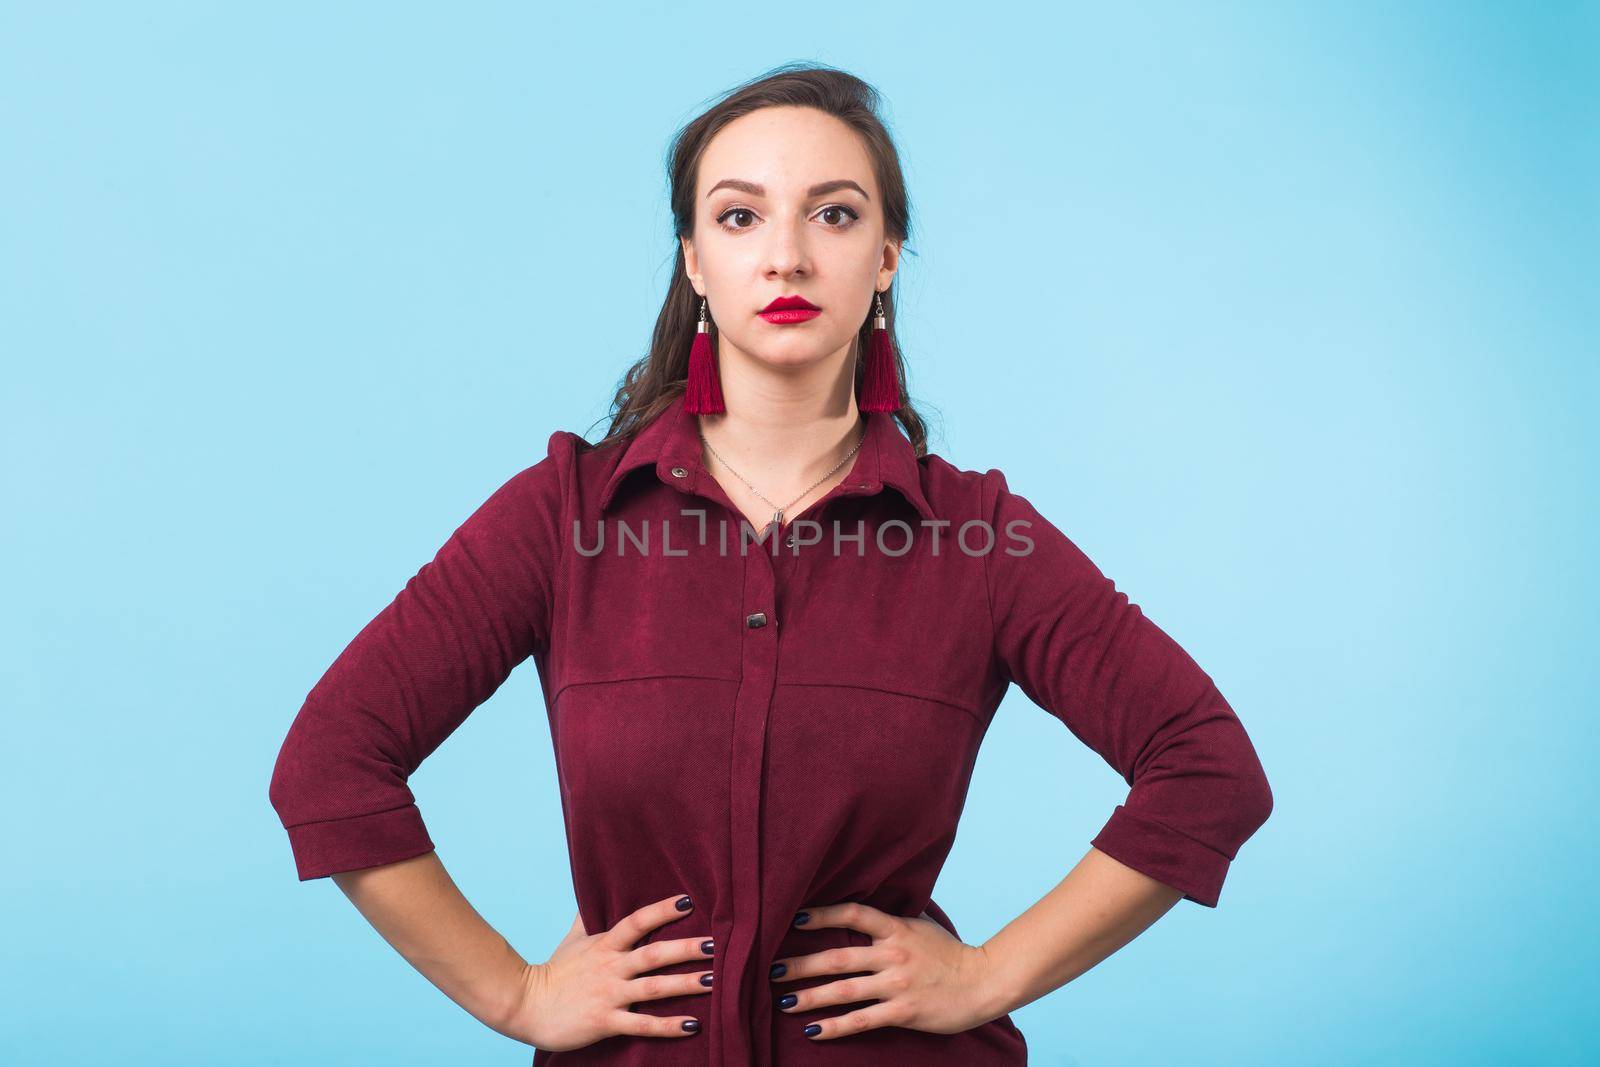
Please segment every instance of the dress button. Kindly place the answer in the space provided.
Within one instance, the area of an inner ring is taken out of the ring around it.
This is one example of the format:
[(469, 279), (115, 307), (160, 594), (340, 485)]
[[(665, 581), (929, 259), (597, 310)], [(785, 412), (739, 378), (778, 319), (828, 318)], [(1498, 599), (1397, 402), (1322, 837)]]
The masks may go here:
[(758, 612), (748, 615), (746, 620), (748, 628), (759, 628), (766, 625), (767, 620), (765, 614), (761, 612)]
[(681, 478), (685, 477), (687, 473), (686, 469), (680, 466), (671, 468), (671, 473), (674, 477)]

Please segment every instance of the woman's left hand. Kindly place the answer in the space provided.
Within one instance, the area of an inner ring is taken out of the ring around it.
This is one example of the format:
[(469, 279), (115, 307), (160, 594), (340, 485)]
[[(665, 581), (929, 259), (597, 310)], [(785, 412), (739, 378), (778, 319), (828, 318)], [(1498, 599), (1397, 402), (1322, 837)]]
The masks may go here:
[(989, 1012), (994, 1000), (992, 960), (982, 947), (965, 944), (925, 914), (909, 920), (855, 901), (803, 909), (810, 917), (799, 929), (846, 927), (866, 933), (874, 940), (870, 946), (844, 946), (778, 961), (787, 967), (774, 983), (825, 975), (872, 972), (795, 991), (779, 1002), (779, 1010), (790, 1014), (872, 999), (878, 1002), (807, 1026), (807, 1036), (819, 1040), (851, 1035), (883, 1026), (896, 1026), (945, 1035), (961, 1032), (998, 1017), (1003, 1011)]

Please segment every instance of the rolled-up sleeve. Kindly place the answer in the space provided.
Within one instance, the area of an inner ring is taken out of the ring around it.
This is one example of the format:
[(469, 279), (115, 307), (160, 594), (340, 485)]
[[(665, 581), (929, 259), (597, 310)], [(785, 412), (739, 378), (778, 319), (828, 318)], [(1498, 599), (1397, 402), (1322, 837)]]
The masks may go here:
[(1020, 495), (1011, 492), (1001, 471), (991, 470), (984, 475), (984, 507), (994, 530), (994, 548), (985, 555), (997, 664), (1002, 673), (1119, 772), (1132, 789), (1090, 843), (1118, 861), (1176, 889), (1199, 904), (1215, 908), (1230, 863), (1272, 811), (1272, 794), (1254, 746), (1237, 716), (1210, 677), (1169, 635), (1150, 620), (1075, 544)]
[(428, 853), (434, 847), (407, 781), (412, 773), (472, 712), (498, 689), (515, 667), (548, 642), (552, 601), (561, 549), (560, 514), (576, 435), (561, 430), (551, 436), (547, 456), (502, 484), (464, 521), (383, 610), (360, 630), (312, 688), (293, 721), (275, 760), (268, 797), (286, 830), (300, 881), (390, 863)]

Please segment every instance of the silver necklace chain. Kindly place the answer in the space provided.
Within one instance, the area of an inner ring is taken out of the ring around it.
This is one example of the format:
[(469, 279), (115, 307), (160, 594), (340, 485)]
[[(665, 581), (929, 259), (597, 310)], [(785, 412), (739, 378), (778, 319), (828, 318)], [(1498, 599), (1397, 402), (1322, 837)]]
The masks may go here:
[(865, 438), (864, 428), (856, 443), (848, 453), (831, 469), (788, 504), (781, 507), (768, 498), (733, 468), (712, 446), (702, 430), (699, 435), (702, 442), (714, 457), (736, 478), (767, 504), (775, 509), (771, 523), (781, 528), (784, 512), (804, 498), (835, 473), (857, 453)]

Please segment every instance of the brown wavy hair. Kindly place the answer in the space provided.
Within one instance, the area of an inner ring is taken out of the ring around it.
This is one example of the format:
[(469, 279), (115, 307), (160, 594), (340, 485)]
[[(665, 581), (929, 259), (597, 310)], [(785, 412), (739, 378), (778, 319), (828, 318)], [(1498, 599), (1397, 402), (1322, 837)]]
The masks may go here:
[[(883, 207), (886, 237), (906, 242), (910, 235), (910, 209), (897, 149), (879, 113), (881, 98), (876, 89), (858, 77), (829, 66), (807, 62), (784, 64), (733, 88), (675, 134), (666, 158), (674, 228), (675, 266), (647, 354), (625, 371), (612, 401), (608, 433), (593, 446), (598, 448), (627, 436), (651, 421), (685, 391), (689, 351), (697, 328), (699, 300), (688, 277), (680, 238), (692, 235), (699, 167), (706, 145), (730, 122), (763, 108), (777, 106), (811, 107), (837, 117), (858, 133), (872, 161)], [(924, 422), (909, 400), (905, 364), (895, 333), (894, 283), (881, 296), (903, 403), (895, 414), (919, 456), (927, 452), (927, 436)], [(859, 357), (870, 337), (872, 318), (870, 311), (856, 334), (854, 353)], [(859, 394), (865, 361), (855, 358), (856, 387)], [(712, 343), (718, 345), (718, 330), (711, 324)]]

